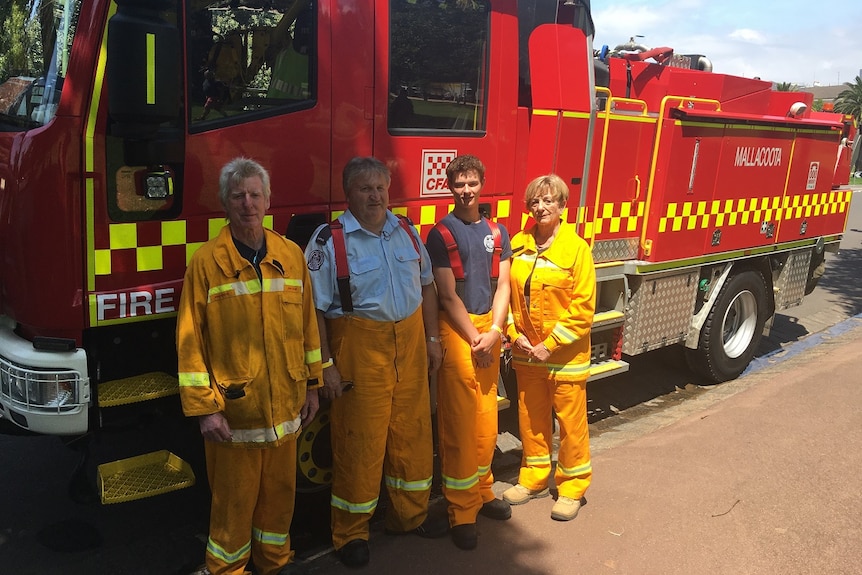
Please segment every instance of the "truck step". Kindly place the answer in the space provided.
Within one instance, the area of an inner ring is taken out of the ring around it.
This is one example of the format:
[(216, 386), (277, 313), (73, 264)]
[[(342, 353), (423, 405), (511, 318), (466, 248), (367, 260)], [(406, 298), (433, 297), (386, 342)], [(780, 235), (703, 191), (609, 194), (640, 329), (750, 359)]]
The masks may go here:
[(596, 331), (613, 328), (623, 324), (625, 320), (625, 314), (621, 311), (615, 310), (611, 310), (596, 312), (594, 315), (592, 327), (592, 331)]
[(189, 464), (168, 450), (163, 450), (103, 464), (98, 466), (98, 483), (102, 504), (119, 503), (146, 498), (192, 486), (195, 482), (195, 476)]
[(177, 394), (179, 393), (178, 379), (174, 376), (163, 372), (151, 372), (135, 376), (101, 383), (98, 390), (99, 407), (111, 407), (146, 401)]
[(590, 368), (590, 376), (588, 377), (588, 381), (593, 381), (626, 372), (629, 370), (629, 365), (626, 361), (609, 359), (601, 362), (592, 364)]

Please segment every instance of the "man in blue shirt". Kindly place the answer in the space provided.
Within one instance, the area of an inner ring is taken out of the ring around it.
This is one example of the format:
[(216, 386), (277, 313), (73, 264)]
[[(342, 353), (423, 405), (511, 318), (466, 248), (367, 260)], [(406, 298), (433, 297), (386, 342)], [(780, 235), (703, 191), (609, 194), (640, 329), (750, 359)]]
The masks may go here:
[(325, 224), (315, 231), (305, 253), (313, 285), (321, 338), (324, 384), (320, 394), (332, 401), (333, 486), (331, 499), (333, 544), (340, 560), (349, 567), (361, 567), (369, 562), (368, 523), (377, 505), (382, 473), (391, 502), (384, 519), (387, 534), (415, 533), (425, 537), (442, 537), (447, 531), (446, 522), (427, 517), (433, 468), (428, 371), (439, 367), (442, 356), (437, 323), (437, 302), (430, 259), (414, 227), (388, 211), (390, 171), (376, 158), (353, 158), (346, 166), (342, 177), (349, 209), (332, 224)]

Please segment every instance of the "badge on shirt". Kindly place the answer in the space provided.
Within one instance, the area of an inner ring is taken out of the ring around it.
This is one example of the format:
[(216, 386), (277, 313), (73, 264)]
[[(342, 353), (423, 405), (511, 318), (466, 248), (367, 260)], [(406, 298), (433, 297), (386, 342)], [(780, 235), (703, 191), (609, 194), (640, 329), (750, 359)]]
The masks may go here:
[(491, 253), (495, 252), (494, 251), (495, 244), (493, 236), (490, 234), (484, 237), (484, 246), (487, 252)]
[(310, 254), (308, 258), (307, 265), (308, 269), (312, 271), (316, 271), (320, 269), (323, 265), (324, 255), (322, 251), (318, 250), (313, 250)]

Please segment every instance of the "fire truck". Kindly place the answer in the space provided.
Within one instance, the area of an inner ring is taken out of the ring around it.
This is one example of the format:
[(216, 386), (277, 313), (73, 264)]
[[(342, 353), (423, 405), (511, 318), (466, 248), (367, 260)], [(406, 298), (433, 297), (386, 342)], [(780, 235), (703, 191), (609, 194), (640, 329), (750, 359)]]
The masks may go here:
[[(591, 245), (597, 271), (597, 308), (592, 334), (592, 381), (628, 370), (628, 358), (670, 345), (683, 345), (691, 368), (709, 382), (732, 380), (744, 370), (777, 311), (799, 304), (823, 271), (825, 253), (837, 251), (848, 217), (850, 154), (857, 127), (851, 116), (813, 111), (811, 94), (774, 91), (769, 82), (717, 73), (706, 56), (635, 44), (596, 47), (589, 0), (554, 0), (3, 0), (0, 11), (0, 263), (0, 421), (4, 426), (81, 442), (150, 407), (179, 420), (174, 320), (189, 256), (227, 223), (217, 195), (219, 167), (237, 155), (255, 158), (270, 170), (274, 189), (266, 225), (303, 245), (315, 228), (346, 210), (340, 172), (352, 156), (373, 154), (392, 169), (391, 209), (410, 218), (422, 236), (453, 207), (444, 168), (457, 154), (476, 154), (488, 168), (482, 211), (513, 233), (530, 224), (523, 201), (524, 185), (539, 174), (558, 173), (571, 188), (565, 217)], [(103, 503), (120, 502), (180, 488), (195, 481), (187, 463), (168, 449), (101, 463), (97, 477)], [(313, 488), (328, 483), (326, 410), (299, 440), (301, 480)]]

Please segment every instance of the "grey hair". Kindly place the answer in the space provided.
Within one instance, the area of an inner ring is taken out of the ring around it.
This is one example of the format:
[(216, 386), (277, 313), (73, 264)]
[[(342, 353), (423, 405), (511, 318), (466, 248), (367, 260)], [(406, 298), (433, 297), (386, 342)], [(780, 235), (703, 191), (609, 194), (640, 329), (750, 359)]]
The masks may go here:
[(233, 187), (241, 183), (244, 179), (259, 176), (263, 185), (264, 196), (269, 199), (271, 191), (270, 184), (270, 177), (268, 171), (259, 163), (251, 159), (243, 157), (237, 157), (225, 164), (221, 170), (219, 181), (219, 197), (223, 206), (227, 207), (228, 198)]
[(366, 176), (374, 174), (378, 174), (384, 176), (388, 185), (391, 181), (391, 174), (389, 168), (379, 160), (373, 157), (353, 157), (346, 165), (343, 171), (342, 183), (345, 194), (358, 176)]

